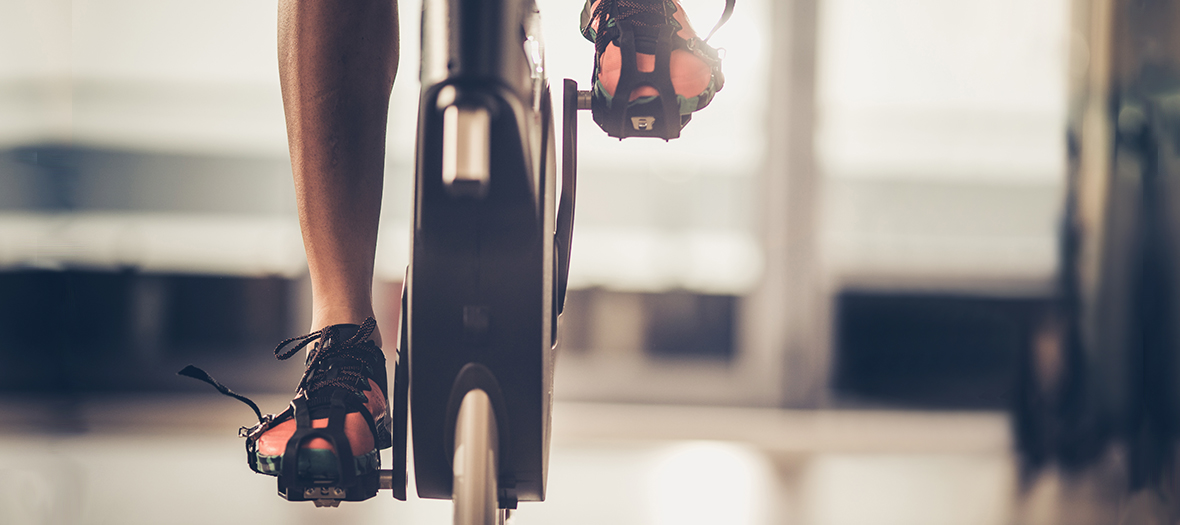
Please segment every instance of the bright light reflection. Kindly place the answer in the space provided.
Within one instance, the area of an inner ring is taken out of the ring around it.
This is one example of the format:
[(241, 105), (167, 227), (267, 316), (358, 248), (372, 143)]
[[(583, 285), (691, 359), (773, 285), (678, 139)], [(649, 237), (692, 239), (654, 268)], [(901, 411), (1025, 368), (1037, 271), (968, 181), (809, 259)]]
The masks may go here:
[(651, 523), (659, 525), (713, 525), (717, 524), (738, 525), (754, 525), (768, 522), (766, 489), (770, 484), (770, 470), (765, 459), (755, 452), (737, 445), (713, 442), (690, 442), (672, 446), (655, 461), (649, 479)]

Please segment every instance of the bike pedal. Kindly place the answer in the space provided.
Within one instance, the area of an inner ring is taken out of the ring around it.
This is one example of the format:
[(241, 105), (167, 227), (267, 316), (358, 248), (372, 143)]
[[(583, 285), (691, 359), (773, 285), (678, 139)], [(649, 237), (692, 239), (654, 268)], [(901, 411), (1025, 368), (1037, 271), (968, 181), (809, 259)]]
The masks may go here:
[(316, 507), (338, 507), (341, 501), (346, 498), (347, 492), (345, 489), (338, 487), (321, 487), (317, 488), (306, 488), (304, 491), (304, 499), (313, 501)]
[(303, 479), (287, 480), (280, 477), (278, 485), (278, 492), (280, 496), (289, 501), (313, 501), (317, 507), (337, 507), (341, 501), (364, 501), (376, 496), (380, 485), (379, 472), (373, 472), (368, 474), (356, 477), (352, 485), (340, 485), (338, 480), (307, 480)]

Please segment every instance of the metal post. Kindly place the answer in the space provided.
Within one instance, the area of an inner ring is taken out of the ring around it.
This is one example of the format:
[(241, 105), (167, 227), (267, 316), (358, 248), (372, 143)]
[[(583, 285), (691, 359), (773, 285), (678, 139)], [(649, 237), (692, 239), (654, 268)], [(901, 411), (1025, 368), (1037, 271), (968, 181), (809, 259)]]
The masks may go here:
[(762, 240), (765, 248), (764, 282), (743, 303), (743, 366), (764, 377), (760, 382), (769, 390), (761, 395), (773, 404), (795, 407), (813, 407), (822, 405), (827, 396), (830, 356), (830, 300), (819, 266), (818, 214), (821, 198), (821, 179), (815, 165), (814, 146), (817, 0), (791, 0), (771, 3), (773, 24), (786, 30), (773, 32), (768, 133), (769, 144), (764, 187)]

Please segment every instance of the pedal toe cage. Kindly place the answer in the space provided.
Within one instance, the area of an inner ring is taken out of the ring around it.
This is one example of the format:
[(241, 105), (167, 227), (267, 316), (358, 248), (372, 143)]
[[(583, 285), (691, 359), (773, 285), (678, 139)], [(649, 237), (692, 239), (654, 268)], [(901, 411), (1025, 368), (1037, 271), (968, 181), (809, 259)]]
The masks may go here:
[[(295, 432), (287, 442), (278, 479), (278, 495), (289, 501), (314, 501), (317, 507), (338, 506), (341, 501), (363, 501), (375, 496), (380, 485), (378, 469), (361, 475), (356, 472), (356, 461), (349, 441), (344, 432), (344, 424), (347, 413), (347, 407), (344, 400), (345, 391), (338, 391), (332, 395), (327, 427), (313, 429), (306, 396), (298, 396), (291, 402), (297, 427)], [(299, 474), (299, 454), (307, 450), (302, 448), (309, 441), (317, 438), (324, 439), (333, 447), (337, 464), (337, 476), (333, 478), (316, 478)], [(362, 414), (368, 415), (367, 411), (361, 410)], [(372, 424), (371, 415), (367, 419)]]
[[(678, 98), (671, 80), (670, 59), (674, 47), (675, 27), (669, 24), (663, 24), (653, 27), (638, 24), (632, 19), (624, 19), (609, 28), (605, 36), (617, 43), (621, 53), (621, 70), (614, 96), (609, 98), (595, 88), (591, 106), (594, 121), (610, 136), (621, 139), (631, 137), (653, 137), (668, 140), (679, 137), (681, 128), (690, 120), (691, 115), (681, 115)], [(649, 72), (639, 71), (636, 56), (636, 52), (655, 55), (655, 68)], [(630, 95), (634, 90), (645, 86), (657, 89), (658, 96), (629, 101)]]
[[(724, 14), (705, 39), (694, 37), (687, 41), (679, 35), (677, 27), (654, 13), (636, 13), (621, 18), (614, 8), (610, 14), (614, 22), (598, 29), (602, 32), (596, 51), (591, 108), (594, 120), (609, 136), (621, 139), (631, 137), (648, 137), (661, 138), (666, 141), (680, 137), (680, 131), (691, 119), (691, 112), (681, 115), (681, 98), (677, 95), (671, 79), (671, 58), (673, 50), (680, 49), (693, 53), (711, 67), (714, 84), (708, 94), (691, 111), (702, 109), (709, 103), (713, 94), (721, 90), (724, 84), (719, 52), (706, 44), (717, 30), (728, 21), (733, 11), (735, 0), (726, 0)], [(603, 41), (615, 43), (620, 51), (621, 64), (620, 75), (612, 97), (603, 92), (598, 80), (601, 65), (598, 61), (606, 50)], [(653, 71), (639, 71), (636, 53), (655, 56)], [(632, 92), (641, 87), (650, 87), (657, 91), (657, 95), (630, 100)]]

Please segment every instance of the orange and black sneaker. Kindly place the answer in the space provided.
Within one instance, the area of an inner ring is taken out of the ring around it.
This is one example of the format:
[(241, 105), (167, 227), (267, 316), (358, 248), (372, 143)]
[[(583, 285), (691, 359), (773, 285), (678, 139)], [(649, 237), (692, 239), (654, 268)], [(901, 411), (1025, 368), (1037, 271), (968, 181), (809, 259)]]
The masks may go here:
[(239, 431), (246, 441), (248, 465), (256, 472), (279, 477), (279, 493), (291, 501), (313, 500), (318, 505), (334, 505), (342, 501), (360, 501), (375, 495), (378, 485), (379, 451), (392, 445), (385, 355), (369, 337), (377, 325), (371, 317), (359, 325), (340, 324), (284, 341), (274, 350), (277, 359), (288, 359), (310, 344), (315, 343), (307, 357), (307, 366), (289, 406), (281, 413), (263, 415), (254, 402), (231, 391), (203, 371), (190, 365), (179, 374), (207, 382), (223, 393), (247, 403), (259, 417), (259, 424)]

